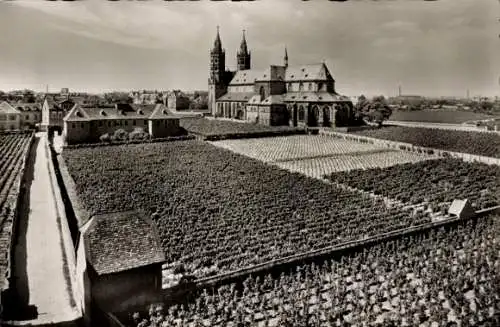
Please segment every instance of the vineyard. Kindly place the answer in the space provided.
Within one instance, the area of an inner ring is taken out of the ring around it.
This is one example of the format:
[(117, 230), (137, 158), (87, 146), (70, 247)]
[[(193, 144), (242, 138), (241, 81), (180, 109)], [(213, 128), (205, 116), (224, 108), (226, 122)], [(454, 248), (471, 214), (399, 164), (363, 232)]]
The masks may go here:
[(467, 163), (455, 158), (431, 160), (392, 166), (387, 168), (375, 168), (366, 170), (362, 169), (330, 174), (326, 178), (332, 181), (350, 186), (358, 189), (392, 198), (407, 203), (416, 204), (425, 203), (436, 209), (442, 203), (450, 203), (455, 199), (463, 199), (468, 198), (476, 209), (488, 208), (500, 204), (500, 167), (495, 165), (489, 165), (481, 163)]
[(236, 270), (295, 254), (323, 248), (389, 231), (429, 222), (430, 218), (427, 214), (404, 209), (400, 206), (388, 206), (381, 200), (319, 181), (297, 173), (292, 173), (199, 141), (183, 141), (179, 142), (76, 149), (65, 149), (62, 155), (75, 182), (77, 194), (90, 213), (95, 214), (106, 212), (142, 209), (150, 213), (157, 226), (162, 239), (162, 245), (168, 261), (182, 264), (189, 273), (201, 277)]
[(10, 267), (10, 257), (12, 237), (15, 221), (15, 215), (18, 196), (20, 191), (21, 181), (24, 166), (33, 135), (28, 133), (0, 134), (0, 290), (4, 288), (3, 282), (9, 273)]
[(397, 110), (392, 113), (390, 120), (397, 121), (427, 122), (432, 123), (437, 123), (460, 124), (469, 121), (489, 119), (495, 117), (490, 115), (468, 111), (435, 110), (427, 110), (407, 111), (403, 111)]
[(165, 307), (161, 305), (151, 306), (149, 312), (137, 313), (130, 317), (130, 326), (158, 326), (162, 323), (167, 325), (196, 326), (351, 326), (500, 326), (500, 281), (498, 271), (500, 264), (499, 250), (500, 216), (487, 217), (400, 238), (358, 250), (347, 256), (332, 257), (321, 262), (300, 265), (278, 275), (250, 276), (243, 281), (198, 291), (188, 300)]
[(483, 133), (425, 128), (412, 127), (390, 126), (377, 129), (356, 131), (352, 133), (359, 135), (387, 140), (414, 144), (418, 146), (434, 148), (447, 151), (458, 152), (491, 157), (500, 158), (500, 136), (496, 133)]
[(180, 126), (190, 133), (202, 136), (209, 139), (238, 138), (274, 135), (283, 135), (300, 133), (304, 133), (304, 129), (285, 126), (268, 126), (260, 124), (255, 124), (222, 120), (199, 118), (184, 118), (180, 120)]
[(234, 140), (224, 140), (211, 143), (215, 145), (265, 162), (272, 163), (281, 168), (294, 172), (301, 173), (314, 178), (321, 178), (325, 175), (340, 171), (381, 167), (386, 167), (398, 164), (416, 162), (436, 158), (433, 156), (388, 149), (386, 147), (335, 138), (322, 135), (315, 136), (311, 135), (296, 135), (282, 137)]

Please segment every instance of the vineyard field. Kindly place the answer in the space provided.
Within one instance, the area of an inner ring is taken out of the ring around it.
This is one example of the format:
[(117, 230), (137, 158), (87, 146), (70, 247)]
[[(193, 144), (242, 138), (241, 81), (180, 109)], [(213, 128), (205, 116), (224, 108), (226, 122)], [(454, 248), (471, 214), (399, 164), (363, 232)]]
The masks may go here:
[(351, 133), (359, 135), (387, 140), (415, 144), (413, 145), (455, 152), (459, 152), (496, 158), (500, 158), (500, 135), (496, 133), (484, 133), (463, 131), (436, 129), (415, 127), (387, 126), (379, 129), (365, 130), (357, 131)]
[(223, 137), (250, 136), (255, 134), (260, 135), (260, 134), (264, 135), (267, 133), (272, 134), (301, 132), (305, 131), (303, 129), (285, 126), (268, 126), (260, 124), (253, 124), (242, 122), (236, 122), (224, 120), (201, 118), (184, 118), (180, 120), (180, 126), (190, 133), (207, 137)]
[(340, 157), (330, 157), (290, 161), (275, 163), (279, 167), (294, 172), (301, 173), (314, 178), (322, 178), (326, 175), (336, 172), (385, 167), (389, 167), (398, 164), (419, 162), (419, 161), (431, 159), (431, 157), (427, 157), (419, 154), (393, 150), (387, 150), (379, 152), (373, 153), (368, 153), (361, 155), (347, 155)]
[(465, 122), (479, 120), (490, 119), (496, 117), (490, 115), (468, 111), (435, 110), (419, 110), (415, 111), (394, 111), (391, 116), (389, 120), (399, 121), (420, 122), (439, 123), (456, 124), (460, 124)]
[(293, 173), (200, 141), (183, 141), (179, 142), (72, 149), (65, 149), (62, 153), (75, 184), (79, 198), (91, 214), (138, 209), (142, 209), (151, 214), (158, 228), (168, 262), (182, 263), (188, 272), (198, 277), (231, 271), (255, 265), (294, 254), (303, 253), (393, 230), (428, 222), (430, 218), (427, 214), (404, 209), (400, 206), (387, 206), (383, 200), (343, 189), (297, 173)]
[(159, 305), (152, 306), (149, 312), (136, 313), (129, 321), (130, 325), (139, 326), (138, 321), (143, 321), (141, 326), (148, 327), (162, 324), (195, 327), (204, 326), (326, 326), (500, 326), (500, 282), (498, 273), (500, 244), (500, 217), (496, 215), (460, 223), (456, 225), (401, 238), (358, 250), (347, 256), (329, 258), (321, 262), (300, 265), (278, 275), (250, 276), (243, 281), (200, 290), (184, 301), (169, 306)]
[(455, 158), (446, 158), (392, 166), (385, 168), (362, 169), (335, 173), (325, 176), (329, 180), (362, 190), (391, 198), (411, 204), (430, 203), (435, 209), (442, 203), (450, 204), (453, 199), (463, 199), (468, 198), (476, 209), (482, 209), (492, 207), (500, 204), (500, 167), (496, 165), (489, 165), (481, 163), (467, 163)]
[(33, 134), (29, 133), (13, 133), (11, 134), (0, 134), (0, 291), (5, 287), (4, 282), (10, 269), (10, 257), (12, 234), (15, 222), (15, 213), (21, 179), (23, 174), (23, 168), (26, 156), (28, 153)]
[(266, 162), (270, 162), (289, 161), (299, 159), (354, 154), (360, 154), (387, 151), (385, 147), (351, 141), (337, 139), (329, 136), (319, 135), (296, 135), (282, 137), (234, 140), (226, 140), (213, 142), (213, 144), (232, 151)]

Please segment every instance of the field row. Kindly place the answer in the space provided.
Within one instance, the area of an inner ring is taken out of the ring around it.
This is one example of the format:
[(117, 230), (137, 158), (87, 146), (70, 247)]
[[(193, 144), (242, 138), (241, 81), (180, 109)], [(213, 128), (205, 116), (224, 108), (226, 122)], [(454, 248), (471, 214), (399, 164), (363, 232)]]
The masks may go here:
[(426, 147), (455, 152), (458, 152), (491, 157), (500, 158), (500, 135), (496, 133), (485, 133), (461, 131), (426, 128), (413, 127), (391, 126), (387, 126), (379, 129), (358, 131), (353, 133), (359, 135), (393, 141), (408, 143), (418, 146)]
[(167, 307), (160, 305), (152, 306), (148, 312), (136, 313), (129, 323), (135, 326), (179, 325), (192, 327), (202, 326), (319, 326), (500, 326), (500, 282), (498, 273), (500, 244), (500, 216), (491, 216), (474, 221), (462, 222), (458, 225), (403, 238), (363, 249), (346, 257), (336, 257), (322, 262), (300, 265), (280, 275), (260, 277), (249, 277), (242, 282), (201, 290), (184, 302)]
[(436, 208), (442, 203), (449, 203), (456, 199), (469, 199), (476, 209), (488, 208), (500, 204), (500, 167), (495, 165), (489, 165), (481, 163), (467, 163), (455, 158), (448, 158), (397, 165), (385, 168), (361, 169), (330, 174), (326, 178), (332, 181), (362, 190), (395, 199), (406, 203), (415, 204), (426, 203)]
[(12, 236), (13, 228), (14, 230), (16, 206), (19, 193), (20, 179), (23, 173), (23, 167), (30, 143), (33, 136), (29, 133), (21, 133), (13, 134), (0, 134), (0, 290), (2, 290), (8, 285), (4, 285), (10, 269), (10, 256)]
[(421, 162), (419, 161), (432, 159), (433, 158), (419, 154), (401, 151), (391, 151), (387, 150), (383, 152), (373, 153), (368, 153), (360, 155), (346, 155), (339, 157), (330, 157), (280, 162), (275, 164), (279, 167), (294, 172), (301, 173), (314, 178), (322, 178), (326, 175), (336, 172), (383, 167), (388, 167), (399, 164)]
[(182, 263), (189, 272), (199, 277), (252, 266), (264, 262), (365, 237), (430, 221), (430, 217), (423, 213), (404, 210), (400, 207), (387, 207), (383, 200), (376, 199), (324, 183), (297, 173), (292, 173), (202, 142), (194, 141), (184, 141), (169, 143), (74, 149), (65, 149), (62, 154), (76, 185), (78, 195), (91, 214), (136, 209), (144, 209), (152, 215), (161, 235), (163, 248), (169, 262)]
[(267, 133), (271, 134), (280, 133), (292, 133), (296, 131), (303, 131), (303, 129), (284, 126), (270, 126), (259, 124), (241, 123), (224, 120), (201, 118), (184, 118), (180, 120), (180, 126), (190, 133), (200, 135), (211, 138), (214, 137), (218, 137), (222, 138), (229, 137), (248, 136), (253, 134), (260, 135), (260, 134), (264, 135)]

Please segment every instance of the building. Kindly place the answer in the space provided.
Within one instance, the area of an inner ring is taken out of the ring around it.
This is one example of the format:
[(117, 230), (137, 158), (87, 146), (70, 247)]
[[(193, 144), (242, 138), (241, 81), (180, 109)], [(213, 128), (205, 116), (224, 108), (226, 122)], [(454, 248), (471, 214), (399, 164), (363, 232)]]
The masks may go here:
[(180, 132), (179, 121), (179, 117), (174, 114), (161, 104), (151, 105), (117, 104), (113, 106), (89, 107), (76, 104), (68, 113), (64, 118), (63, 138), (67, 144), (87, 143), (98, 142), (101, 136), (108, 134), (112, 134), (118, 130), (124, 130), (127, 132), (131, 132), (139, 128), (148, 133), (151, 138), (160, 138), (178, 135)]
[(165, 261), (165, 257), (157, 230), (152, 220), (140, 212), (131, 211), (97, 215), (82, 223), (76, 251), (76, 261), (77, 293), (80, 294), (81, 303), (87, 323), (92, 314), (91, 309), (94, 305), (107, 312), (123, 312), (133, 308), (137, 308), (161, 299), (162, 291), (162, 265)]
[(191, 102), (189, 98), (179, 90), (175, 90), (171, 92), (170, 92), (167, 97), (167, 105), (168, 109), (175, 111), (178, 110), (188, 110)]
[(251, 54), (248, 50), (246, 39), (244, 32), (237, 56), (237, 71), (232, 72), (225, 69), (225, 51), (222, 47), (218, 28), (213, 48), (210, 52), (210, 71), (208, 83), (209, 93), (209, 109), (213, 116), (218, 117), (231, 118), (269, 125), (310, 126), (348, 126), (354, 118), (353, 105), (349, 98), (335, 92), (335, 82), (325, 63), (292, 66), (288, 66), (288, 55), (286, 47), (283, 65), (272, 65), (260, 70), (251, 69)]
[(0, 131), (4, 131), (17, 130), (21, 129), (21, 112), (5, 101), (0, 103)]
[(11, 105), (14, 107), (21, 113), (20, 122), (21, 129), (33, 129), (37, 128), (37, 126), (41, 124), (42, 116), (42, 111), (41, 107), (39, 103), (16, 103)]
[(155, 104), (161, 102), (163, 96), (161, 92), (157, 91), (151, 91), (143, 90), (141, 91), (134, 91), (129, 94), (129, 97), (132, 98), (132, 102), (135, 104)]
[(42, 115), (41, 130), (50, 132), (57, 131), (61, 134), (63, 127), (63, 118), (75, 104), (75, 102), (69, 98), (65, 98), (57, 101), (53, 98), (55, 97), (45, 96), (42, 107)]

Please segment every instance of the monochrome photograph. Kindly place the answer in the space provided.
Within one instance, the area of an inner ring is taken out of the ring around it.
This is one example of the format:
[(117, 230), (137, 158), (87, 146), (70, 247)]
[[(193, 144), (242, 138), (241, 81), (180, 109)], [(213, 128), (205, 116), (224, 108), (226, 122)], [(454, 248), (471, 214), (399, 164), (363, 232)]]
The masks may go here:
[(446, 0), (324, 1), (276, 0), (240, 1), (55, 1), (19, 0), (0, 2), (0, 304), (0, 326), (81, 327), (400, 327), (500, 327), (500, 25), (497, 1)]

